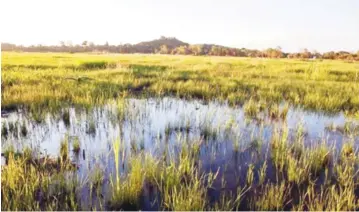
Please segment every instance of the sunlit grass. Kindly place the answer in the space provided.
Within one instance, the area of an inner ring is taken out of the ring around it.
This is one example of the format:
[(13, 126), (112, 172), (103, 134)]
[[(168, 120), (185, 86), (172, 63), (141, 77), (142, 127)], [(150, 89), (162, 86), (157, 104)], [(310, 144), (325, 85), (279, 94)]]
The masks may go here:
[[(61, 54), (12, 53), (4, 52), (2, 56), (2, 108), (12, 108), (22, 106), (31, 107), (34, 116), (39, 122), (42, 118), (36, 114), (43, 109), (58, 110), (66, 105), (74, 105), (90, 107), (96, 104), (104, 104), (106, 100), (114, 97), (131, 95), (142, 96), (159, 96), (172, 95), (182, 97), (193, 98), (227, 100), (231, 103), (241, 104), (248, 100), (265, 102), (273, 106), (285, 101), (295, 106), (299, 106), (309, 109), (331, 112), (346, 111), (354, 115), (359, 109), (359, 80), (357, 76), (357, 63), (346, 63), (339, 61), (310, 62), (284, 59), (278, 60), (265, 59), (206, 57), (179, 56), (111, 55)], [(285, 118), (287, 106), (279, 114), (275, 106), (269, 112), (275, 117)], [(253, 102), (247, 105), (247, 113), (252, 116), (258, 112)], [(292, 72), (292, 70), (305, 70), (302, 72)], [(316, 71), (311, 71), (314, 66)], [(117, 64), (114, 66), (106, 64)]]
[[(332, 112), (343, 112), (346, 116), (355, 117), (359, 108), (359, 81), (355, 62), (350, 64), (339, 61), (310, 61), (204, 57), (124, 55), (54, 54), (41, 54), (3, 53), (2, 58), (2, 108), (6, 110), (23, 108), (30, 116), (29, 123), (20, 121), (2, 123), (1, 135), (3, 139), (31, 136), (38, 132), (33, 132), (31, 126), (46, 123), (49, 114), (56, 114), (69, 130), (75, 127), (68, 108), (89, 108), (114, 103), (112, 122), (122, 125), (127, 124), (134, 128), (129, 140), (119, 139), (109, 144), (109, 157), (91, 160), (88, 165), (89, 176), (84, 176), (84, 182), (80, 182), (77, 174), (81, 173), (85, 167), (80, 167), (80, 171), (73, 169), (71, 149), (77, 154), (88, 145), (82, 138), (65, 136), (60, 145), (58, 156), (36, 155), (32, 148), (20, 149), (11, 146), (1, 153), (7, 163), (2, 167), (1, 184), (1, 210), (144, 210), (142, 199), (149, 188), (157, 191), (150, 194), (157, 197), (155, 201), (159, 210), (359, 210), (358, 151), (355, 147), (359, 127), (353, 122), (347, 122), (342, 126), (329, 126), (328, 129), (343, 133), (343, 145), (336, 147), (329, 145), (330, 137), (315, 141), (310, 145), (304, 144), (305, 133), (301, 125), (296, 129), (289, 129), (285, 124), (278, 128), (274, 126), (269, 142), (252, 133), (247, 144), (237, 124), (238, 120), (231, 118), (222, 125), (216, 126), (210, 114), (196, 125), (185, 118), (177, 123), (168, 123), (157, 137), (152, 140), (156, 145), (149, 152), (145, 152), (147, 147), (138, 133), (137, 124), (141, 124), (143, 114), (137, 112), (146, 108), (136, 108), (126, 102), (127, 97), (157, 97), (171, 96), (209, 100), (227, 101), (232, 106), (242, 106), (245, 117), (258, 121), (267, 117), (273, 124), (286, 121), (291, 106), (319, 111)], [(91, 116), (87, 121), (85, 132), (93, 136), (100, 135), (101, 123)], [(232, 177), (238, 182), (231, 191), (227, 190), (224, 174), (232, 171), (241, 165), (241, 173)], [(228, 145), (234, 151), (224, 152), (224, 158), (216, 158), (221, 145)], [(90, 193), (88, 208), (77, 198), (84, 193)], [(236, 166), (225, 169), (228, 158), (237, 162)], [(212, 158), (221, 164), (213, 168)], [(197, 131), (200, 136), (193, 138), (190, 133)], [(217, 196), (210, 196), (212, 190), (218, 191)], [(269, 148), (265, 156), (262, 151), (264, 147)], [(96, 162), (103, 162), (104, 167), (97, 166)], [(174, 142), (170, 141), (171, 136), (178, 139)], [(244, 161), (249, 154), (251, 162)], [(294, 138), (290, 131), (296, 131)], [(208, 143), (215, 149), (208, 149)]]

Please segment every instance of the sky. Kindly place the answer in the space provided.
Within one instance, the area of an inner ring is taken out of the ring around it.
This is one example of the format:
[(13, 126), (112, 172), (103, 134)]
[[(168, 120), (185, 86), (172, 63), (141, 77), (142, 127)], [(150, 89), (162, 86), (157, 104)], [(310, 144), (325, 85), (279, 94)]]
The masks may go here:
[(279, 46), (285, 51), (291, 52), (303, 50), (305, 48), (321, 52), (343, 50), (353, 52), (359, 51), (359, 0), (232, 0), (92, 0), (0, 0), (0, 41), (26, 45), (35, 44), (57, 44), (61, 41), (71, 41), (75, 44), (85, 40), (100, 44), (107, 42), (113, 44), (135, 43), (155, 39), (161, 36), (174, 37), (191, 44), (206, 43), (223, 45), (232, 47), (262, 49)]

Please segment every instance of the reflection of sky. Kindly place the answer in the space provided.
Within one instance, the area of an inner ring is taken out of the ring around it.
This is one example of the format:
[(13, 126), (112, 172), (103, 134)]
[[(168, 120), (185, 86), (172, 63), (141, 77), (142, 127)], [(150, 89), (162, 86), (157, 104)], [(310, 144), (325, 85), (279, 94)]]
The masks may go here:
[[(206, 104), (199, 101), (187, 101), (171, 98), (142, 100), (130, 99), (127, 108), (125, 122), (118, 121), (116, 108), (112, 105), (95, 109), (87, 113), (70, 109), (70, 126), (66, 127), (62, 119), (58, 119), (48, 116), (43, 124), (37, 125), (32, 123), (22, 114), (11, 113), (9, 117), (2, 119), (6, 124), (17, 121), (22, 124), (25, 120), (30, 134), (25, 138), (16, 139), (11, 136), (6, 140), (2, 140), (2, 147), (11, 144), (20, 149), (23, 145), (29, 145), (53, 156), (59, 154), (61, 141), (65, 138), (66, 133), (70, 136), (69, 141), (69, 148), (72, 149), (72, 143), (74, 136), (78, 136), (81, 144), (81, 151), (79, 155), (72, 154), (72, 158), (79, 166), (77, 178), (82, 182), (87, 182), (97, 168), (105, 172), (103, 192), (107, 193), (110, 178), (115, 176), (115, 165), (112, 147), (113, 142), (121, 137), (126, 150), (125, 161), (133, 144), (138, 148), (144, 147), (145, 151), (160, 155), (167, 149), (172, 155), (177, 153), (183, 142), (195, 142), (199, 140), (201, 130), (205, 124), (218, 131), (216, 138), (205, 141), (205, 145), (201, 145), (199, 157), (202, 165), (201, 170), (205, 172), (219, 172), (212, 188), (221, 188), (209, 191), (211, 198), (218, 198), (222, 188), (222, 177), (226, 182), (226, 189), (236, 192), (237, 184), (243, 184), (246, 178), (246, 173), (249, 165), (253, 164), (258, 171), (262, 162), (268, 158), (269, 142), (274, 128), (283, 128), (283, 121), (273, 121), (266, 119), (263, 128), (254, 122), (245, 121), (243, 110), (214, 102)], [(290, 109), (286, 119), (290, 137), (294, 137), (297, 125), (302, 124), (307, 135), (306, 139), (307, 143), (318, 141), (321, 137), (325, 137), (329, 144), (337, 143), (339, 150), (343, 137), (339, 132), (326, 132), (325, 127), (331, 124), (342, 127), (346, 120), (342, 113), (331, 117), (311, 112), (307, 112), (297, 109)], [(166, 128), (177, 129), (186, 126), (187, 122), (191, 123), (189, 134), (172, 131), (167, 139), (165, 135)], [(89, 188), (85, 185), (81, 191), (80, 198), (84, 206), (89, 204)], [(271, 180), (276, 180), (273, 164), (268, 163), (266, 179)], [(251, 149), (251, 138), (263, 140), (263, 145), (259, 150)], [(86, 132), (90, 121), (94, 121), (96, 128), (96, 133), (92, 135)], [(123, 173), (128, 167), (120, 155), (120, 172)], [(230, 119), (234, 120), (230, 131), (225, 131)], [(239, 151), (234, 151), (234, 142), (239, 141)], [(359, 136), (355, 138), (359, 145)], [(181, 142), (177, 141), (181, 136)], [(185, 136), (189, 136), (186, 141)]]
[[(120, 123), (116, 117), (117, 111), (113, 105), (108, 105), (103, 109), (98, 108), (88, 113), (70, 110), (70, 128), (66, 127), (61, 119), (56, 119), (48, 116), (44, 124), (38, 125), (28, 122), (29, 135), (25, 138), (15, 139), (10, 137), (7, 141), (2, 141), (2, 145), (13, 144), (18, 148), (24, 145), (30, 145), (50, 155), (54, 156), (58, 154), (60, 149), (60, 143), (68, 132), (70, 138), (70, 142), (69, 146), (71, 150), (74, 136), (78, 136), (81, 144), (81, 149), (85, 150), (85, 161), (89, 161), (89, 158), (96, 158), (105, 156), (112, 153), (111, 147), (113, 142), (121, 137), (125, 144), (128, 151), (131, 147), (131, 143), (135, 143), (137, 148), (143, 147), (149, 151), (164, 148), (165, 128), (169, 127), (173, 129), (186, 126), (188, 121), (191, 127), (189, 135), (189, 140), (197, 140), (200, 136), (200, 130), (205, 123), (215, 129), (220, 129), (220, 133), (216, 140), (229, 141), (234, 138), (225, 138), (223, 133), (229, 120), (234, 120), (235, 125), (231, 133), (236, 136), (240, 131), (242, 135), (241, 140), (248, 140), (251, 135), (262, 138), (264, 141), (268, 141), (272, 133), (272, 127), (281, 127), (283, 123), (279, 121), (274, 121), (266, 120), (264, 128), (260, 131), (259, 126), (253, 123), (247, 124), (244, 119), (244, 114), (241, 108), (234, 108), (224, 104), (219, 104), (215, 102), (204, 103), (199, 101), (187, 101), (170, 98), (165, 98), (161, 100), (151, 99), (147, 101), (133, 99), (129, 100), (126, 114), (127, 118), (124, 122)], [(343, 126), (345, 122), (345, 117), (341, 114), (329, 117), (324, 115), (311, 112), (307, 112), (297, 109), (290, 109), (286, 121), (289, 131), (294, 134), (297, 126), (302, 123), (307, 134), (307, 141), (315, 141), (324, 136), (329, 143), (338, 142), (342, 141), (342, 136), (338, 133), (334, 133), (325, 131), (325, 127), (333, 123), (337, 126)], [(21, 124), (25, 118), (24, 114), (11, 113), (8, 118), (4, 118), (5, 122), (14, 121), (18, 120)], [(219, 153), (231, 150), (232, 146), (222, 144), (211, 150), (212, 153)], [(96, 127), (96, 134), (91, 134), (87, 133), (88, 125), (92, 119)], [(171, 133), (169, 146), (178, 145), (177, 140), (179, 134)], [(122, 128), (122, 135), (120, 128)]]

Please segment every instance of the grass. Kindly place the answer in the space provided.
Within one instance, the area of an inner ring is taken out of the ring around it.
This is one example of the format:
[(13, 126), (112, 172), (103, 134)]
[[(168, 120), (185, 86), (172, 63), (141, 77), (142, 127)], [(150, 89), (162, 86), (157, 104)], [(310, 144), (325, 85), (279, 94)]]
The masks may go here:
[(282, 120), (286, 119), (287, 114), (289, 109), (289, 105), (287, 104), (281, 109), (280, 110), (279, 105), (275, 104), (271, 105), (268, 109), (268, 116), (273, 119), (282, 119)]
[(73, 141), (72, 146), (73, 150), (75, 153), (79, 153), (80, 151), (80, 142), (78, 137), (76, 136)]
[(255, 101), (254, 102), (251, 98), (244, 106), (244, 110), (246, 115), (250, 117), (256, 117), (259, 112), (259, 108)]
[[(203, 145), (202, 141), (194, 142), (194, 146), (189, 145), (188, 141), (182, 139), (180, 153), (170, 152), (169, 160), (143, 152), (133, 153), (129, 156), (122, 140), (118, 140), (113, 143), (113, 152), (115, 163), (115, 174), (110, 181), (110, 197), (103, 200), (101, 208), (109, 210), (140, 210), (143, 206), (143, 200), (145, 189), (156, 188), (158, 196), (154, 201), (158, 203), (159, 209), (166, 210), (268, 210), (287, 210), (291, 209), (312, 210), (357, 210), (359, 206), (356, 190), (359, 184), (357, 166), (359, 158), (353, 149), (353, 143), (346, 143), (341, 150), (341, 159), (335, 161), (336, 166), (328, 166), (326, 157), (334, 151), (322, 145), (309, 148), (301, 146), (295, 148), (304, 148), (301, 155), (292, 150), (294, 145), (298, 140), (289, 141), (284, 129), (276, 142), (281, 142), (274, 148), (281, 148), (283, 158), (276, 156), (276, 150), (272, 152), (271, 160), (261, 160), (259, 164), (250, 164), (244, 175), (245, 184), (237, 187), (235, 193), (224, 191), (214, 203), (210, 201), (209, 191), (213, 188), (214, 183), (222, 180), (218, 175), (220, 170), (208, 173), (202, 172), (202, 166), (199, 160), (199, 145)], [(42, 209), (51, 210), (67, 210), (86, 209), (77, 201), (77, 192), (82, 189), (80, 182), (74, 179), (69, 180), (66, 176), (66, 166), (60, 165), (54, 173), (50, 167), (41, 170), (35, 163), (24, 162), (34, 160), (30, 149), (21, 154), (10, 148), (6, 155), (8, 163), (2, 169), (2, 194), (7, 194), (2, 196), (2, 209), (23, 210), (38, 210)], [(89, 179), (90, 187), (98, 197), (102, 196), (105, 179), (105, 172), (100, 167), (95, 167)], [(269, 181), (267, 174), (269, 167), (274, 165), (279, 166), (273, 171), (276, 173), (278, 182)], [(67, 139), (61, 144), (61, 154), (63, 158), (68, 154)], [(325, 174), (324, 182), (316, 184), (319, 174)], [(120, 167), (128, 166), (127, 172), (120, 171)], [(41, 194), (39, 198), (36, 194), (40, 188)], [(64, 158), (59, 163), (65, 163)]]
[(69, 142), (68, 139), (68, 135), (66, 135), (64, 140), (61, 142), (60, 147), (60, 161), (67, 161), (69, 160), (69, 156), (68, 149), (69, 151), (68, 142)]
[(130, 160), (130, 170), (128, 175), (126, 179), (121, 180), (120, 177), (116, 177), (116, 180), (113, 185), (113, 192), (112, 197), (109, 203), (109, 207), (113, 210), (140, 210), (139, 203), (139, 199), (142, 188), (144, 181), (143, 169), (142, 166), (141, 157)]
[[(67, 170), (69, 170), (67, 165), (64, 163), (59, 166), (56, 166), (56, 172), (54, 169), (57, 162), (49, 159), (42, 160), (38, 160), (32, 156), (28, 150), (24, 150), (24, 154), (8, 151), (5, 156), (8, 165), (2, 167), (1, 182), (1, 191), (3, 195), (1, 197), (2, 209), (13, 210), (64, 210), (77, 209), (78, 205), (74, 188), (78, 187), (62, 175)], [(57, 175), (53, 173), (61, 173)]]
[[(305, 144), (306, 139), (303, 125), (291, 130), (286, 124), (276, 127), (276, 119), (285, 122), (291, 106), (330, 113), (340, 112), (355, 119), (359, 109), (359, 81), (357, 73), (357, 63), (347, 63), (340, 61), (303, 61), (283, 59), (267, 59), (142, 55), (41, 54), (33, 53), (2, 53), (2, 110), (24, 109), (25, 113), (30, 115), (28, 122), (10, 121), (2, 124), (1, 137), (12, 141), (13, 136), (28, 137), (29, 131), (33, 136), (32, 125), (42, 125), (48, 115), (57, 114), (68, 129), (76, 127), (76, 123), (71, 123), (69, 108), (91, 109), (112, 102), (114, 106), (112, 121), (118, 124), (121, 138), (109, 144), (104, 155), (94, 158), (88, 152), (88, 164), (82, 163), (80, 173), (89, 168), (88, 176), (81, 176), (70, 159), (70, 151), (78, 152), (88, 146), (77, 137), (71, 141), (67, 134), (61, 143), (58, 156), (53, 158), (39, 153), (30, 148), (21, 150), (16, 142), (1, 154), (6, 161), (1, 174), (1, 210), (147, 210), (147, 198), (151, 198), (150, 203), (157, 210), (359, 210), (358, 192), (359, 188), (359, 157), (356, 145), (358, 131), (355, 122), (347, 122), (342, 126), (329, 126), (328, 129), (340, 131), (344, 137), (342, 146), (329, 145), (330, 139), (314, 141), (311, 145)], [(134, 108), (124, 100), (129, 97), (159, 97), (174, 96), (188, 99), (195, 98), (207, 100), (227, 101), (230, 105), (243, 107), (245, 116), (254, 119), (268, 118), (274, 126), (268, 142), (253, 132), (249, 137), (237, 124), (239, 120), (232, 118), (222, 125), (215, 127), (210, 115), (197, 125), (186, 118), (175, 123), (167, 124), (164, 129), (164, 140), (153, 138), (154, 146), (144, 144), (144, 125), (153, 123), (141, 123), (147, 114), (141, 112), (147, 108)], [(86, 124), (86, 133), (94, 135), (102, 123), (91, 117)], [(123, 125), (131, 125), (131, 133), (123, 132)], [(228, 146), (232, 151), (221, 151)], [(81, 200), (84, 193), (88, 200)], [(198, 137), (194, 136), (198, 130)]]
[[(346, 63), (342, 61), (302, 61), (286, 59), (266, 59), (178, 56), (114, 55), (64, 54), (16, 53), (3, 52), (2, 57), (2, 109), (8, 109), (18, 107), (30, 108), (36, 120), (41, 121), (40, 111), (49, 110), (59, 110), (65, 106), (75, 105), (89, 107), (98, 104), (103, 104), (105, 100), (120, 96), (174, 96), (190, 98), (226, 100), (233, 104), (242, 104), (250, 99), (253, 103), (262, 102), (271, 105), (277, 105), (284, 101), (291, 105), (298, 106), (317, 111), (334, 112), (345, 111), (349, 114), (356, 114), (359, 109), (359, 79), (357, 73), (358, 63)], [(257, 111), (256, 107), (248, 105), (248, 113), (253, 116)], [(278, 117), (275, 106), (270, 112)], [(293, 70), (305, 70), (302, 72), (293, 72)], [(280, 115), (285, 116), (285, 109)], [(122, 65), (106, 65), (114, 63)], [(35, 69), (40, 65), (42, 69)]]
[(254, 198), (253, 202), (255, 202), (255, 204), (253, 210), (266, 211), (283, 210), (284, 208), (288, 203), (289, 190), (284, 182), (283, 182), (279, 184), (272, 184), (270, 183), (265, 185), (262, 191), (262, 193), (255, 197)]

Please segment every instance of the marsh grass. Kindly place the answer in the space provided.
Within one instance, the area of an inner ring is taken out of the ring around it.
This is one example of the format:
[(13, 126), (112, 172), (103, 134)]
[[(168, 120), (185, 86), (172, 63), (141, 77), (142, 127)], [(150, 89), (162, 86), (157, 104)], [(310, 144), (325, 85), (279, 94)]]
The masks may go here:
[(248, 101), (244, 106), (244, 110), (246, 115), (250, 117), (256, 117), (259, 112), (259, 109), (256, 103), (256, 102), (251, 99), (251, 100)]
[[(358, 161), (352, 142), (344, 144), (341, 151), (340, 157), (335, 166), (329, 166), (330, 156), (333, 149), (327, 147), (325, 143), (307, 147), (301, 144), (301, 130), (299, 126), (297, 138), (293, 141), (288, 141), (287, 129), (285, 128), (273, 135), (271, 156), (269, 161), (265, 160), (258, 165), (250, 164), (245, 174), (245, 186), (238, 186), (235, 193), (224, 191), (215, 202), (210, 202), (209, 191), (215, 181), (222, 180), (218, 178), (219, 171), (206, 173), (201, 171), (202, 166), (199, 159), (200, 151), (203, 140), (187, 142), (186, 137), (178, 136), (180, 147), (179, 152), (168, 152), (168, 160), (163, 160), (164, 155), (159, 157), (140, 151), (127, 156), (123, 140), (118, 140), (113, 143), (113, 152), (115, 163), (115, 174), (110, 180), (110, 198), (99, 207), (114, 210), (138, 210), (142, 208), (144, 191), (148, 186), (153, 187), (159, 192), (157, 201), (161, 210), (241, 210), (245, 209), (258, 210), (286, 210), (290, 209), (313, 210), (358, 210), (359, 204), (355, 191), (358, 187), (358, 172), (356, 168)], [(10, 200), (7, 195), (2, 195), (3, 208), (11, 209), (38, 210), (42, 209), (55, 210), (82, 209), (77, 199), (77, 193), (81, 187), (78, 181), (67, 177), (66, 173), (65, 158), (59, 161), (60, 165), (55, 173), (48, 168), (42, 170), (34, 163), (24, 162), (33, 160), (31, 149), (24, 150), (24, 153), (16, 153), (14, 149), (10, 147), (5, 155), (9, 163), (3, 168), (2, 177), (2, 191), (13, 196)], [(90, 187), (100, 197), (105, 177), (103, 168), (95, 167), (89, 179)], [(276, 173), (285, 177), (279, 177), (277, 182), (268, 181), (267, 175), (268, 169), (272, 165), (277, 166)], [(67, 135), (61, 145), (61, 154), (63, 158), (68, 154), (68, 140)], [(318, 186), (316, 182), (320, 173), (325, 173), (325, 181)], [(127, 172), (120, 171), (120, 167), (128, 167)], [(28, 193), (21, 193), (22, 189), (27, 189)], [(48, 160), (41, 163), (52, 163)], [(40, 196), (33, 195), (41, 192)], [(39, 205), (37, 198), (41, 198)], [(226, 184), (221, 183), (224, 189)]]
[(87, 62), (82, 62), (78, 67), (78, 69), (83, 70), (95, 70), (99, 69), (114, 68), (116, 67), (116, 65), (115, 63), (111, 63), (106, 61), (85, 61)]
[(207, 186), (211, 184), (216, 175), (211, 175), (207, 176), (203, 174), (199, 173), (199, 171), (196, 167), (196, 148), (189, 148), (186, 146), (182, 146), (178, 163), (177, 161), (171, 160), (169, 165), (160, 167), (160, 173), (158, 179), (155, 180), (163, 196), (162, 201), (163, 207), (168, 210), (204, 210), (208, 203), (206, 187), (204, 183), (207, 182)]
[(354, 148), (352, 143), (347, 142), (347, 143), (344, 144), (341, 151), (341, 157), (344, 159), (348, 157), (355, 157), (355, 153)]
[(114, 142), (113, 148), (113, 152), (115, 157), (116, 174), (115, 179), (111, 179), (112, 190), (112, 194), (111, 199), (109, 202), (109, 207), (113, 210), (139, 210), (139, 196), (141, 192), (144, 181), (143, 169), (142, 164), (142, 157), (134, 158), (130, 160), (130, 170), (126, 178), (121, 178), (119, 170), (120, 162), (120, 157), (121, 151), (123, 151), (121, 142), (120, 138)]
[(266, 184), (261, 192), (255, 196), (253, 201), (254, 205), (252, 209), (252, 210), (267, 211), (274, 211), (285, 210), (286, 205), (289, 203), (289, 194), (290, 188), (283, 182), (279, 184), (271, 184), (273, 183)]
[(244, 198), (244, 197), (247, 191), (248, 193), (249, 188), (245, 187), (244, 188), (238, 187), (236, 192), (227, 194), (223, 192), (219, 198), (219, 201), (216, 202), (211, 210), (218, 211), (234, 211), (232, 210), (238, 211), (240, 208)]
[(285, 120), (287, 116), (287, 114), (289, 110), (289, 104), (286, 103), (283, 107), (284, 108), (280, 108), (278, 104), (274, 104), (269, 106), (268, 111), (268, 116), (273, 119), (280, 119)]
[(72, 144), (72, 149), (75, 153), (79, 153), (80, 151), (80, 142), (78, 136), (77, 136), (75, 137), (74, 138)]
[(63, 141), (61, 142), (60, 147), (60, 161), (63, 162), (68, 161), (69, 159), (69, 146), (68, 148), (69, 139), (68, 135), (65, 135), (65, 137)]
[(9, 150), (5, 157), (7, 162), (6, 166), (2, 166), (1, 188), (2, 194), (1, 198), (2, 204), (2, 209), (15, 210), (75, 210), (79, 208), (78, 202), (76, 198), (76, 188), (79, 186), (73, 181), (69, 181), (63, 174), (67, 168), (64, 163), (57, 167), (58, 161), (47, 159), (35, 159), (30, 149), (25, 149), (23, 153), (16, 153), (12, 150)]
[(141, 158), (139, 158), (130, 160), (130, 169), (129, 173), (126, 178), (121, 180), (118, 176), (114, 185), (114, 189), (112, 197), (109, 204), (109, 207), (117, 210), (121, 209), (126, 210), (139, 210), (140, 205), (139, 200), (145, 178), (144, 178)]
[[(60, 143), (59, 159), (36, 155), (30, 148), (17, 152), (13, 146), (2, 153), (7, 163), (2, 167), (1, 184), (1, 210), (84, 210), (90, 208), (96, 210), (144, 210), (143, 200), (145, 190), (154, 190), (159, 193), (151, 193), (160, 210), (359, 210), (358, 191), (358, 151), (355, 147), (357, 127), (349, 121), (342, 126), (332, 127), (346, 135), (350, 141), (337, 150), (322, 139), (312, 145), (304, 145), (305, 133), (303, 127), (299, 126), (295, 137), (291, 138), (288, 127), (274, 128), (269, 143), (253, 135), (248, 143), (243, 142), (236, 122), (233, 118), (222, 126), (214, 126), (210, 113), (206, 120), (195, 127), (188, 120), (165, 126), (166, 146), (162, 146), (161, 138), (155, 140), (157, 149), (150, 153), (145, 153), (144, 139), (131, 131), (130, 141), (119, 139), (110, 144), (113, 153), (107, 159), (114, 160), (114, 167), (106, 162), (104, 167), (93, 168), (88, 180), (92, 192), (96, 193), (99, 205), (85, 206), (79, 199), (83, 188), (77, 177), (76, 168), (70, 161), (68, 134)], [(243, 105), (245, 115), (251, 119), (267, 118), (285, 120), (290, 106), (332, 113), (342, 112), (354, 117), (359, 108), (359, 86), (357, 78), (352, 77), (357, 71), (354, 63), (349, 64), (338, 61), (314, 62), (290, 60), (261, 60), (257, 59), (132, 55), (108, 56), (70, 55), (66, 54), (4, 53), (2, 77), (2, 108), (20, 108), (29, 113), (35, 124), (43, 124), (48, 114), (58, 114), (66, 126), (70, 126), (70, 112), (64, 108), (89, 109), (115, 101), (114, 121), (135, 127), (144, 108), (134, 108), (126, 102), (126, 97), (160, 97), (172, 95), (188, 99), (197, 98), (207, 101), (214, 100)], [(214, 168), (211, 159), (226, 163), (221, 158), (217, 158), (217, 146), (226, 145), (227, 138), (235, 151), (222, 158), (249, 156), (254, 160), (241, 167), (241, 174), (233, 176), (239, 183), (229, 189), (224, 174), (238, 168), (221, 164)], [(2, 125), (2, 138), (28, 134), (25, 123), (9, 122)], [(91, 117), (86, 126), (86, 133), (96, 135), (96, 121)], [(72, 140), (72, 150), (80, 151), (79, 137)], [(197, 129), (201, 137), (193, 139), (188, 133)], [(210, 191), (219, 191), (218, 198), (210, 196)], [(268, 147), (267, 155), (261, 155), (263, 147)], [(171, 143), (171, 136), (177, 136), (177, 142)], [(206, 149), (211, 143), (214, 149)]]
[(117, 115), (119, 120), (121, 121), (125, 119), (126, 111), (126, 103), (124, 98), (118, 98), (116, 106), (117, 106)]
[[(44, 111), (59, 110), (65, 105), (70, 106), (92, 107), (93, 105), (103, 104), (109, 99), (121, 96), (173, 96), (223, 101), (227, 100), (231, 103), (241, 104), (250, 101), (245, 107), (248, 115), (253, 116), (263, 109), (262, 104), (269, 105), (275, 105), (284, 101), (294, 106), (298, 106), (318, 111), (333, 112), (344, 111), (348, 114), (357, 114), (359, 107), (359, 88), (356, 78), (350, 77), (357, 72), (357, 63), (350, 64), (337, 61), (310, 62), (306, 61), (267, 59), (269, 60), (233, 58), (221, 58), (181, 56), (130, 56), (126, 55), (106, 56), (101, 56), (69, 54), (60, 54), (12, 53), (5, 52), (2, 56), (2, 65), (4, 69), (2, 73), (2, 108), (17, 108), (21, 107), (30, 108), (35, 120), (41, 122)], [(285, 108), (280, 114), (274, 106), (271, 113), (276, 117), (285, 116)], [(218, 69), (218, 65), (223, 63), (231, 64), (230, 69), (224, 68)], [(39, 65), (43, 68), (34, 70), (30, 67)], [(288, 72), (288, 70), (305, 70), (302, 72)], [(335, 70), (337, 74), (333, 75), (331, 70)], [(258, 107), (255, 102), (261, 102)]]

